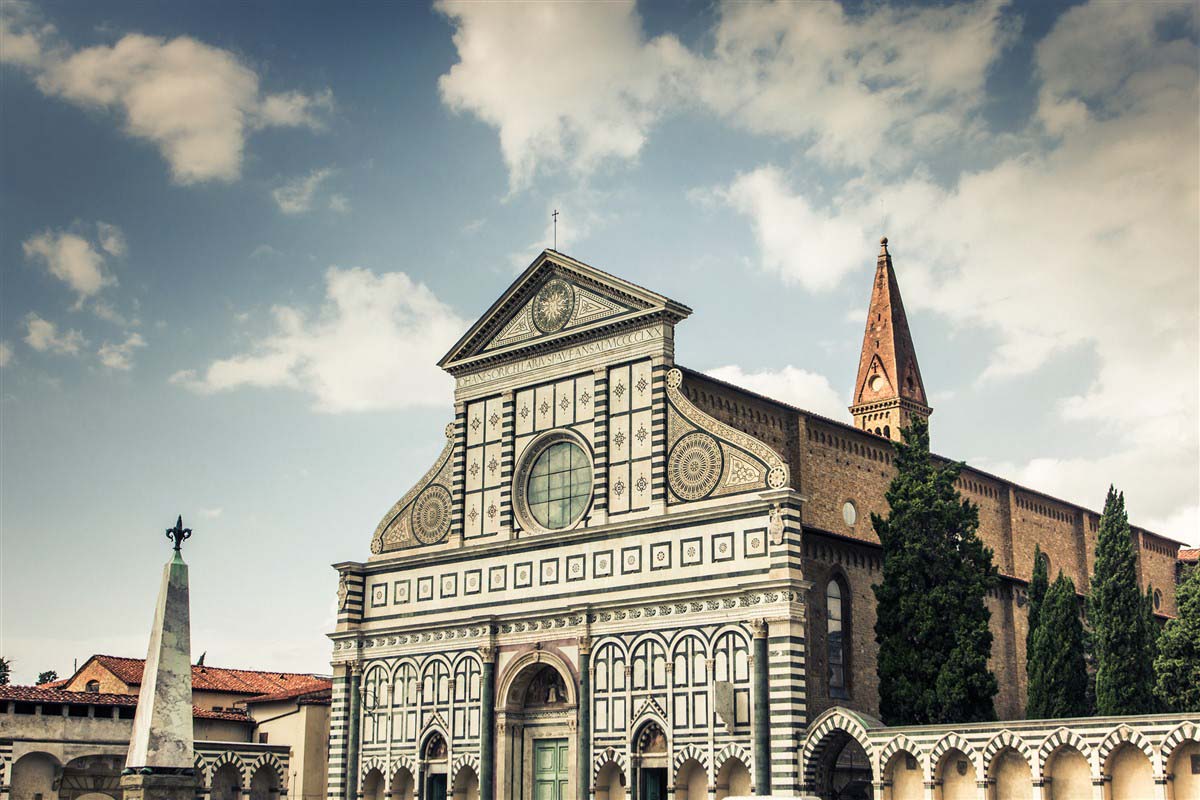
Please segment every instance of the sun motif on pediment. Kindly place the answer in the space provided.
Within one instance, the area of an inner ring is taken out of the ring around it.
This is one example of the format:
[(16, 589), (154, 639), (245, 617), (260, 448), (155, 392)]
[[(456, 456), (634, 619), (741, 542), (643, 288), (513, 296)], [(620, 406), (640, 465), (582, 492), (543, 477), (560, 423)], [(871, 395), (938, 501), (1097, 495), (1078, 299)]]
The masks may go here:
[(573, 287), (565, 281), (556, 278), (547, 282), (538, 292), (532, 304), (532, 318), (536, 327), (545, 334), (560, 331), (569, 321), (574, 311), (575, 303), (575, 293)]

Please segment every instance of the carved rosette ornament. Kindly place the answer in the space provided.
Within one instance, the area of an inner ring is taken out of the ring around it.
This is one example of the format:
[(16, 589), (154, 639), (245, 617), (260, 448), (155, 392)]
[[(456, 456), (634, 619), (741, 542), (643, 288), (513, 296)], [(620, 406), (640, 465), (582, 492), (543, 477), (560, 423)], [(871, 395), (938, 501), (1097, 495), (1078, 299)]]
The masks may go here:
[(667, 421), (667, 439), (669, 451), (667, 470), (668, 485), (675, 502), (690, 502), (746, 492), (785, 488), (789, 483), (788, 466), (781, 456), (765, 443), (710, 416), (692, 404), (682, 390), (683, 374), (680, 369), (671, 369), (666, 376), (668, 406)]
[(532, 320), (537, 329), (544, 333), (553, 333), (563, 329), (574, 314), (576, 298), (574, 289), (570, 283), (558, 278), (554, 278), (547, 282), (537, 293), (532, 304)]
[(668, 476), (676, 495), (685, 500), (699, 500), (709, 495), (719, 482), (723, 465), (723, 456), (718, 442), (711, 436), (702, 432), (693, 432), (682, 437), (672, 449), (668, 464)]
[(434, 484), (426, 488), (417, 499), (412, 510), (411, 529), (417, 540), (425, 544), (433, 544), (442, 540), (448, 534), (451, 519), (452, 503), (450, 492), (442, 485)]
[(444, 540), (449, 532), (453, 502), (450, 490), (454, 447), (455, 424), (451, 423), (444, 428), (447, 442), (433, 467), (387, 513), (376, 529), (370, 545), (371, 552), (376, 555), (389, 551), (421, 544), (435, 544)]

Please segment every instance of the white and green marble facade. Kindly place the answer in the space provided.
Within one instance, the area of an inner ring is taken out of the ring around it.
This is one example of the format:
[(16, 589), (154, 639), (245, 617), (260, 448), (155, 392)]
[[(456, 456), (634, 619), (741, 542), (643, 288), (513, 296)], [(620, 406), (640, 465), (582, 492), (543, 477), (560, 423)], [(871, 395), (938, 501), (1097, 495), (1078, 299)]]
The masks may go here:
[[(335, 670), (329, 789), (331, 799), (406, 795), (409, 775), (420, 793), (430, 772), (445, 772), (450, 792), (479, 780), (479, 797), (534, 800), (531, 740), (566, 738), (570, 763), (566, 797), (607, 798), (614, 773), (623, 775), (629, 797), (639, 769), (703, 774), (707, 798), (742, 789), (799, 790), (798, 755), (805, 719), (805, 584), (800, 568), (799, 504), (783, 459), (763, 443), (700, 412), (683, 395), (673, 361), (674, 326), (690, 309), (553, 252), (542, 254), (441, 362), (456, 379), (455, 414), (443, 452), (420, 482), (389, 510), (371, 540), (369, 560), (338, 564), (340, 610), (332, 647)], [(541, 527), (523, 500), (529, 466), (548, 441), (572, 441), (587, 454), (593, 481), (583, 517), (559, 530)], [(547, 665), (563, 680), (542, 699)], [(648, 744), (637, 741), (652, 723), (666, 735)], [(445, 755), (425, 752), (434, 733), (445, 740)]]

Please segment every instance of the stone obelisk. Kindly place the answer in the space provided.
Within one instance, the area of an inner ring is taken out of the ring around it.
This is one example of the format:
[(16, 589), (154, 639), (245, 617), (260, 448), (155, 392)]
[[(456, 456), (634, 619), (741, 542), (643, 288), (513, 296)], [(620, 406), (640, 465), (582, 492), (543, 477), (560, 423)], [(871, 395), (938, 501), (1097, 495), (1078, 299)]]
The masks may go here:
[(126, 765), (121, 782), (125, 800), (192, 800), (196, 790), (194, 767), (188, 568), (181, 556), (181, 543), (191, 535), (191, 530), (183, 528), (180, 516), (174, 528), (167, 530), (167, 537), (174, 541), (173, 558), (165, 565), (146, 659)]

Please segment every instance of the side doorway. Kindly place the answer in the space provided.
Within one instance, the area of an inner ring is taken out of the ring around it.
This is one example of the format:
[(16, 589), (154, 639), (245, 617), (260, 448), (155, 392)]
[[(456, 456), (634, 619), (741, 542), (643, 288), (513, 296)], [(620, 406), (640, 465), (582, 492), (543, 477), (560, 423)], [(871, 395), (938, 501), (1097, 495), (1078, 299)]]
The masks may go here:
[(568, 795), (569, 765), (568, 739), (540, 739), (534, 741), (534, 785), (533, 800), (570, 800)]

